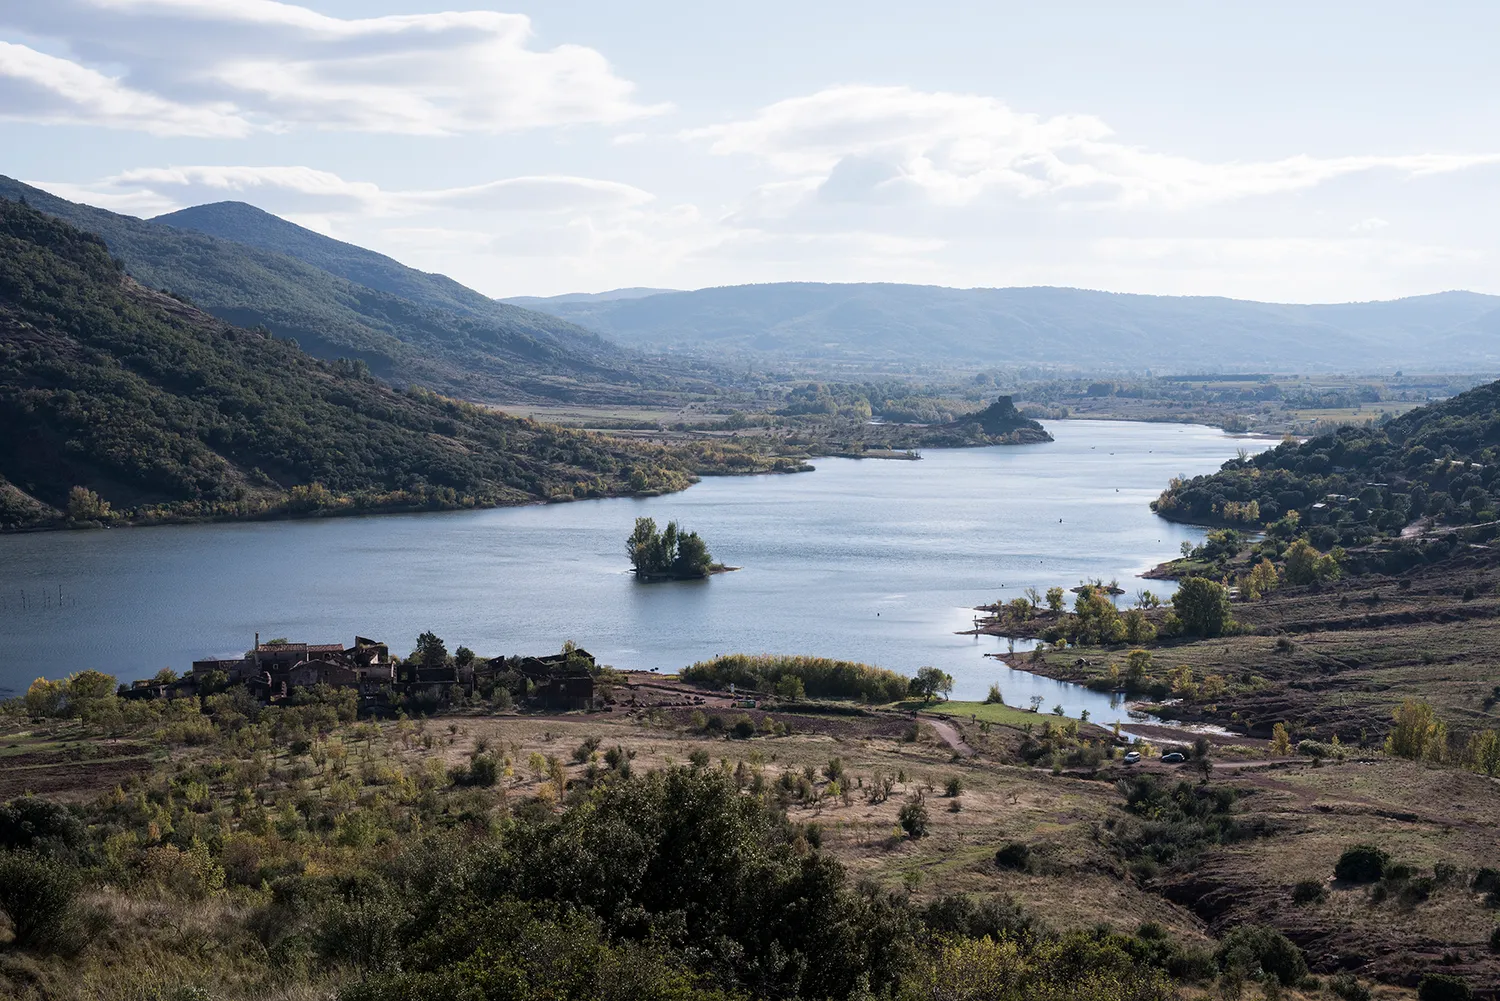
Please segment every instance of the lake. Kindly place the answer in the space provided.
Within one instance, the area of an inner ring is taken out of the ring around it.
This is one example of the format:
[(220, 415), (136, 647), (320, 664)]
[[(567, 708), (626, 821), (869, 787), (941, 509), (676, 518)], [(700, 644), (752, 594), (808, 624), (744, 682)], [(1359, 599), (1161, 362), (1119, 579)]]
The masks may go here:
[[(47, 533), (0, 537), (0, 695), (18, 695), (32, 679), (92, 668), (133, 680), (168, 666), (183, 672), (195, 658), (242, 655), (255, 637), (350, 643), (356, 633), (383, 640), (404, 655), (424, 629), (485, 655), (552, 652), (570, 638), (616, 668), (672, 670), (727, 651), (801, 653), (865, 661), (907, 673), (931, 663), (955, 676), (954, 698), (978, 699), (997, 681), (1012, 705), (1034, 694), (1105, 723), (1124, 714), (1107, 696), (1011, 670), (984, 655), (1006, 649), (998, 638), (955, 635), (973, 624), (973, 605), (1091, 578), (1118, 579), (1130, 598), (1141, 585), (1166, 595), (1173, 585), (1134, 577), (1205, 533), (1156, 518), (1147, 506), (1173, 475), (1210, 472), (1241, 449), (1268, 446), (1196, 425), (1066, 421), (1048, 423), (1055, 444), (925, 452), (922, 461), (822, 459), (812, 474), (709, 479), (673, 496), (448, 513)], [(629, 572), (623, 542), (639, 515), (679, 522), (703, 535), (716, 559), (744, 569), (697, 582), (639, 583)]]

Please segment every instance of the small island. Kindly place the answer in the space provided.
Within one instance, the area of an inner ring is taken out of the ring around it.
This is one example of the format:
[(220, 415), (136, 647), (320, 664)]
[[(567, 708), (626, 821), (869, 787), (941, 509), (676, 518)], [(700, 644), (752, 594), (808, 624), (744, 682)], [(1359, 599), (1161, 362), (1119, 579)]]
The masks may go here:
[(736, 569), (715, 563), (705, 544), (696, 532), (683, 532), (675, 521), (669, 522), (664, 530), (659, 530), (653, 518), (637, 518), (634, 529), (626, 544), (633, 571), (640, 580), (647, 581), (703, 579), (710, 575)]

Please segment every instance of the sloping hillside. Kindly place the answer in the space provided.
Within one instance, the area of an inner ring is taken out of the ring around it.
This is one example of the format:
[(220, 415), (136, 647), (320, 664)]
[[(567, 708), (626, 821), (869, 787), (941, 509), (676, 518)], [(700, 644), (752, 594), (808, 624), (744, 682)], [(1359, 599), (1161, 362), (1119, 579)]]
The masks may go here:
[(911, 364), (1048, 364), (1086, 369), (1151, 368), (1165, 373), (1204, 370), (1330, 370), (1432, 367), (1439, 356), (1445, 369), (1500, 367), (1500, 346), (1482, 331), (1500, 328), (1500, 297), (1454, 292), (1383, 302), (1324, 305), (1284, 305), (1217, 298), (1130, 295), (1063, 288), (957, 289), (915, 285), (786, 283), (715, 288), (619, 300), (602, 296), (527, 300), (527, 304), (587, 326), (630, 346), (698, 353), (756, 355), (837, 361), (893, 361)]
[(679, 489), (697, 469), (764, 469), (758, 457), (717, 454), (710, 459), (538, 424), (442, 398), (423, 389), (395, 392), (352, 362), (323, 362), (267, 332), (236, 328), (124, 276), (101, 239), (13, 201), (0, 200), (0, 470), (0, 527), (20, 527), (82, 521), (254, 516), (341, 510), (457, 507)]
[[(597, 336), (550, 316), (501, 305), (491, 315), (463, 307), (456, 283), (426, 275), (428, 283), (408, 282), (430, 292), (424, 302), (365, 285), (290, 255), (73, 203), (7, 178), (0, 178), (0, 196), (21, 201), (102, 237), (129, 273), (142, 284), (187, 298), (211, 314), (241, 326), (263, 326), (279, 336), (293, 338), (311, 354), (330, 360), (342, 357), (364, 361), (375, 374), (401, 384), (421, 384), (451, 395), (486, 400), (560, 399), (609, 402), (636, 398), (674, 383), (672, 378), (645, 370), (632, 356)], [(458, 308), (441, 308), (442, 293)], [(354, 252), (344, 269), (354, 274)]]
[(544, 336), (591, 356), (624, 357), (619, 348), (595, 334), (549, 314), (494, 300), (443, 275), (424, 272), (406, 266), (387, 256), (319, 234), (243, 202), (221, 202), (197, 206), (153, 218), (152, 222), (203, 234), (292, 257), (368, 288), (405, 298), (419, 305), (522, 330), (538, 337)]
[(1380, 535), (1390, 535), (1425, 517), (1438, 526), (1489, 523), (1500, 519), (1500, 381), (1481, 386), (1437, 404), (1415, 409), (1381, 426), (1351, 426), (1301, 442), (1288, 442), (1254, 457), (1228, 462), (1220, 472), (1173, 483), (1152, 506), (1158, 513), (1173, 520), (1245, 524), (1254, 528), (1292, 514), (1302, 529), (1311, 529), (1324, 549), (1338, 542), (1349, 545)]

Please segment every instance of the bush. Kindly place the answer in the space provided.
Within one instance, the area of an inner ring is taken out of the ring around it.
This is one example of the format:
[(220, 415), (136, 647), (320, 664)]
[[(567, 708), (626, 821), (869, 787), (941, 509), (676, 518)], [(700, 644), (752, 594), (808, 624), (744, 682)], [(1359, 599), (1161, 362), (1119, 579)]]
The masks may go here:
[(1383, 877), (1390, 862), (1389, 854), (1377, 846), (1365, 845), (1356, 845), (1344, 850), (1335, 865), (1334, 876), (1338, 880), (1349, 883), (1366, 883), (1378, 881)]
[(1500, 926), (1493, 928), (1489, 940), (1489, 948), (1491, 952), (1500, 953)]
[(1245, 976), (1253, 976), (1258, 969), (1274, 977), (1283, 986), (1292, 986), (1307, 976), (1307, 966), (1303, 954), (1284, 934), (1268, 926), (1247, 924), (1234, 927), (1221, 942), (1216, 954), (1220, 964), (1226, 971), (1236, 971)]
[(79, 888), (78, 870), (67, 863), (31, 850), (0, 850), (0, 909), (11, 923), (15, 944), (21, 947), (37, 947), (53, 944), (65, 925)]
[(964, 792), (964, 782), (962, 776), (955, 775), (948, 778), (945, 785), (945, 792), (948, 797), (958, 797)]
[(1471, 888), (1478, 892), (1491, 893), (1500, 892), (1500, 870), (1489, 867), (1482, 867), (1476, 871), (1471, 884)]
[(908, 800), (901, 808), (898, 815), (898, 822), (903, 831), (912, 839), (919, 839), (925, 836), (929, 831), (930, 820), (928, 811), (922, 799), (919, 797)]
[(1474, 994), (1467, 981), (1457, 975), (1438, 973), (1424, 975), (1418, 987), (1418, 1001), (1470, 1001)]
[(731, 734), (734, 738), (743, 740), (753, 738), (756, 733), (756, 726), (753, 720), (747, 715), (741, 715), (734, 723), (731, 729)]
[(1371, 991), (1350, 974), (1340, 973), (1331, 978), (1329, 985), (1331, 992), (1344, 1001), (1371, 1001)]
[(1302, 905), (1319, 901), (1326, 895), (1326, 888), (1321, 880), (1304, 880), (1299, 882), (1293, 887), (1292, 900), (1294, 904)]
[(588, 736), (572, 753), (572, 758), (575, 763), (583, 763), (588, 761), (601, 744), (601, 739), (597, 736)]
[(88, 840), (84, 824), (63, 806), (39, 797), (25, 796), (0, 806), (0, 848), (33, 849), (54, 854), (61, 852), (73, 853), (82, 849)]
[(1012, 842), (1000, 848), (995, 855), (995, 863), (999, 868), (1020, 871), (1026, 871), (1030, 868), (1031, 860), (1031, 851), (1030, 846), (1022, 842)]

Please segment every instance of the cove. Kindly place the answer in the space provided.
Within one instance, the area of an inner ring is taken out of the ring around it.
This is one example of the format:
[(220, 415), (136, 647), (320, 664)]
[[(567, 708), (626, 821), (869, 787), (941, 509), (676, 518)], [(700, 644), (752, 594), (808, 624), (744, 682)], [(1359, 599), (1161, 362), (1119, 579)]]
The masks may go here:
[[(931, 663), (955, 676), (955, 699), (979, 699), (997, 682), (1012, 705), (1024, 705), (1031, 694), (1102, 723), (1124, 716), (1109, 696), (1013, 670), (982, 655), (1005, 650), (1004, 640), (955, 634), (971, 625), (976, 604), (1091, 578), (1119, 579), (1129, 598), (1141, 585), (1165, 595), (1173, 585), (1134, 577), (1205, 533), (1157, 519), (1147, 506), (1173, 475), (1211, 472), (1242, 447), (1265, 448), (1205, 426), (1065, 420), (1048, 424), (1054, 444), (927, 451), (920, 462), (823, 459), (807, 474), (709, 479), (675, 495), (452, 513), (45, 533), (0, 537), (0, 695), (18, 695), (33, 678), (94, 668), (128, 680), (211, 656), (237, 656), (260, 636), (349, 643), (356, 633), (384, 640), (404, 655), (424, 629), (485, 655), (550, 652), (571, 638), (616, 668), (669, 671), (727, 651), (803, 653), (870, 662), (906, 673)], [(640, 583), (630, 573), (623, 542), (639, 515), (679, 522), (703, 535), (716, 559), (744, 569), (702, 581)]]

